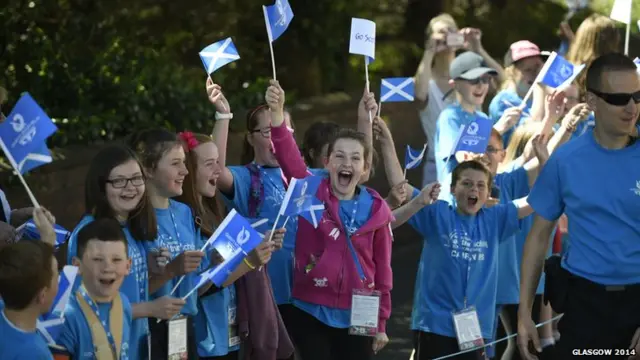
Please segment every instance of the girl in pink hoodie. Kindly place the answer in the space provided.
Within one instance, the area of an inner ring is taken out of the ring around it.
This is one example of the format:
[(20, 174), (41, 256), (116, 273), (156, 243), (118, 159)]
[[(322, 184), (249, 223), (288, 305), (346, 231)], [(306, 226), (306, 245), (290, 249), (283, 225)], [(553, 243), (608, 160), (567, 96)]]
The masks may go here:
[[(389, 225), (393, 218), (390, 210), (384, 199), (374, 190), (357, 184), (368, 169), (371, 149), (364, 134), (346, 128), (340, 132), (328, 147), (328, 157), (325, 161), (325, 173), (315, 195), (324, 205), (325, 209), (316, 227), (300, 215), (295, 245), (293, 277), (293, 302), (296, 314), (291, 335), (303, 360), (349, 359), (368, 360), (387, 343), (386, 324), (391, 312), (391, 300), (390, 293), (392, 286), (391, 254), (392, 234)], [(303, 178), (309, 176), (309, 172), (297, 148), (295, 141), (283, 122), (284, 92), (277, 82), (272, 81), (266, 96), (272, 115), (271, 133), (277, 159), (286, 178)]]

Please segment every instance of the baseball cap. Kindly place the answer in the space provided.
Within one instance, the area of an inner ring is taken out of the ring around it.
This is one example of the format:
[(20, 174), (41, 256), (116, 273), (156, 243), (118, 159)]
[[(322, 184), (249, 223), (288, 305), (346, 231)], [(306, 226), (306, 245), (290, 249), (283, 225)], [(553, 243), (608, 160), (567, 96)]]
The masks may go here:
[(486, 74), (497, 75), (497, 70), (488, 67), (481, 56), (471, 51), (467, 51), (457, 56), (452, 62), (449, 70), (451, 79), (455, 79), (474, 80), (479, 78)]
[(531, 57), (550, 55), (546, 52), (541, 52), (537, 45), (527, 40), (522, 40), (514, 43), (510, 45), (509, 49), (505, 55), (504, 60), (504, 66), (506, 67), (511, 65), (520, 60)]

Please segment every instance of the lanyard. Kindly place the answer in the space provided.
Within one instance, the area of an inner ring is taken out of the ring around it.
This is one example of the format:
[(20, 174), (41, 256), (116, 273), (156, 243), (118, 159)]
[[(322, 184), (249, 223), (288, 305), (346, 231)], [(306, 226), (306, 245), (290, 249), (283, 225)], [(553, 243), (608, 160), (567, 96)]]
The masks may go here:
[(179, 244), (180, 242), (180, 234), (178, 230), (176, 220), (173, 212), (169, 205), (169, 211), (174, 229), (176, 234), (176, 239)]
[(358, 207), (358, 201), (356, 198), (351, 215), (350, 223), (348, 226), (344, 226), (345, 228), (345, 233), (347, 241), (347, 244), (353, 259), (360, 278), (363, 283), (366, 279), (363, 269), (351, 240), (351, 236), (358, 230), (354, 226), (354, 224)]
[[(471, 270), (471, 253), (466, 251), (462, 243), (465, 241), (465, 237), (463, 235), (463, 229), (460, 225), (460, 219), (456, 217), (456, 227), (457, 237), (460, 243), (460, 247), (462, 248), (462, 254), (467, 253), (468, 257), (464, 287), (464, 292), (463, 309), (467, 309), (468, 293)], [(478, 229), (478, 215), (476, 215), (473, 221), (473, 224), (470, 232), (467, 237), (470, 244), (471, 245), (467, 248), (471, 251), (473, 248), (475, 234)]]
[(107, 325), (105, 320), (101, 319), (99, 310), (96, 304), (88, 294), (82, 285), (79, 290), (81, 295), (83, 298), (94, 312), (97, 317), (101, 323), (104, 329), (108, 341), (115, 358), (117, 353), (115, 341), (109, 327)]
[[(132, 252), (136, 252), (142, 262), (142, 276), (147, 277), (147, 281), (142, 281), (142, 284), (138, 282), (140, 297), (140, 301), (143, 302), (147, 301), (148, 274), (146, 274), (148, 266), (146, 258), (143, 254), (145, 253), (140, 249), (141, 244), (138, 244), (138, 241), (134, 239), (132, 246), (131, 245)], [(136, 279), (137, 281), (137, 276)]]

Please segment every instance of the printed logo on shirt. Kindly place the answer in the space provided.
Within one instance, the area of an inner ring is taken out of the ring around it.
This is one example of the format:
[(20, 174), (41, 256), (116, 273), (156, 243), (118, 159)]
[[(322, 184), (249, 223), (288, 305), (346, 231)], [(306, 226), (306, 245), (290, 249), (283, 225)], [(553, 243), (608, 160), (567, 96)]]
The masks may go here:
[(470, 261), (484, 261), (486, 256), (484, 249), (488, 249), (488, 245), (487, 241), (479, 241), (473, 242), (465, 231), (460, 237), (457, 231), (452, 231), (448, 236), (447, 240), (444, 244), (444, 246), (451, 249), (450, 254), (452, 258), (461, 258)]
[(329, 234), (329, 236), (333, 237), (334, 241), (335, 239), (336, 241), (340, 234), (340, 230), (339, 232), (338, 228), (333, 228)]
[(325, 276), (325, 278), (314, 278), (313, 280), (315, 283), (314, 287), (327, 287), (328, 285), (328, 280)]
[(636, 194), (634, 195), (640, 196), (640, 180), (636, 181), (636, 187), (634, 188), (629, 189)]

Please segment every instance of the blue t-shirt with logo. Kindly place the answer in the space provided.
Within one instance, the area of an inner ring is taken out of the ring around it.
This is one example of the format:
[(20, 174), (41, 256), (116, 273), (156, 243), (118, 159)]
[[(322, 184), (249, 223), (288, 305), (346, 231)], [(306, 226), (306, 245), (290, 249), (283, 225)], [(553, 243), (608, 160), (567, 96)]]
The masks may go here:
[(53, 360), (52, 354), (42, 336), (35, 331), (29, 332), (18, 328), (7, 319), (4, 312), (4, 305), (0, 300), (0, 358), (4, 360), (21, 360), (25, 359), (42, 360)]
[[(452, 170), (459, 164), (453, 156), (447, 163), (447, 158), (449, 158), (454, 145), (459, 135), (461, 126), (470, 124), (478, 118), (488, 119), (487, 115), (480, 111), (476, 111), (473, 113), (466, 112), (457, 102), (446, 107), (440, 114), (436, 123), (436, 134), (434, 140), (434, 147), (435, 159), (438, 182), (442, 185), (439, 199), (450, 202), (453, 201), (450, 191)], [(446, 168), (444, 168), (446, 162)]]
[[(342, 223), (347, 232), (350, 241), (350, 234), (355, 233), (357, 229), (361, 228), (370, 218), (373, 205), (373, 198), (364, 186), (359, 186), (359, 194), (351, 200), (340, 200), (339, 216)], [(350, 319), (351, 311), (318, 305), (294, 299), (293, 303), (297, 307), (313, 316), (323, 323), (331, 327), (338, 328), (348, 328), (350, 325)], [(350, 251), (346, 251), (344, 256), (352, 256)]]
[[(228, 167), (234, 177), (234, 194), (222, 194), (227, 206), (234, 209), (241, 215), (247, 218), (269, 219), (264, 228), (271, 229), (275, 221), (286, 192), (285, 184), (282, 171), (279, 167), (265, 167), (257, 165), (259, 179), (264, 189), (264, 197), (260, 203), (257, 216), (251, 216), (249, 212), (252, 188), (251, 184), (252, 178), (250, 171), (246, 166), (234, 166)], [(282, 249), (273, 253), (267, 268), (276, 302), (279, 305), (292, 303), (293, 271), (293, 260), (298, 221), (297, 217), (291, 217), (286, 224), (286, 231)], [(279, 228), (284, 224), (285, 218), (281, 217), (278, 221)], [(315, 175), (320, 172), (310, 170)]]
[[(158, 237), (152, 242), (145, 242), (146, 252), (154, 252), (161, 248), (169, 249), (172, 261), (185, 251), (196, 251), (201, 249), (195, 247), (199, 242), (191, 209), (186, 205), (173, 200), (169, 200), (169, 207), (165, 209), (155, 209), (158, 227)], [(181, 298), (187, 295), (193, 289), (196, 284), (196, 279), (198, 272), (193, 272), (186, 275), (172, 296)], [(164, 296), (169, 295), (182, 276), (178, 276), (173, 278), (166, 283), (154, 293), (150, 297), (154, 299)], [(193, 316), (197, 313), (197, 290), (186, 299), (186, 303), (181, 310), (181, 314)]]
[(640, 142), (636, 141), (629, 146), (616, 150), (605, 149), (596, 142), (593, 131), (587, 133), (565, 144), (552, 154), (542, 170), (528, 198), (528, 202), (540, 216), (550, 221), (556, 221), (564, 212), (569, 220), (568, 228), (570, 245), (563, 257), (562, 266), (573, 274), (603, 285), (620, 285), (640, 283), (640, 189), (640, 167), (634, 165), (640, 161)]
[[(69, 352), (73, 360), (91, 360), (95, 359), (95, 348), (92, 337), (91, 329), (87, 320), (84, 315), (76, 297), (71, 296), (64, 313), (65, 321), (61, 332), (57, 342)], [(129, 343), (132, 320), (132, 311), (130, 303), (126, 296), (121, 293), (121, 297), (123, 310), (123, 324), (120, 360), (137, 360), (131, 355)], [(110, 327), (110, 312), (112, 308), (112, 303), (97, 303), (99, 314), (99, 320)]]
[[(125, 278), (120, 288), (120, 292), (126, 295), (131, 304), (146, 302), (149, 300), (148, 289), (148, 274), (147, 255), (143, 241), (136, 241), (132, 236), (128, 227), (123, 227), (128, 246), (128, 255), (132, 263), (130, 272)], [(133, 319), (130, 335), (129, 346), (131, 355), (136, 354), (141, 358), (146, 358), (148, 350), (147, 337), (149, 332), (148, 325), (148, 320), (144, 318)], [(77, 234), (82, 228), (94, 220), (93, 216), (86, 215), (79, 223), (73, 231), (69, 239), (67, 261), (71, 265), (73, 257), (77, 256)], [(82, 276), (78, 275), (72, 290), (75, 293), (81, 283), (80, 277)]]
[[(478, 316), (483, 338), (492, 339), (495, 320), (498, 261), (498, 246), (500, 241), (506, 241), (518, 231), (518, 218), (516, 206), (512, 204), (500, 205), (482, 209), (474, 216), (460, 215), (457, 210), (447, 202), (438, 201), (433, 204), (425, 207), (409, 219), (409, 223), (425, 240), (421, 260), (422, 268), (420, 294), (416, 308), (415, 325), (420, 331), (429, 332), (449, 337), (456, 337), (452, 314), (465, 308), (464, 300), (467, 299), (466, 306), (475, 306)], [(414, 197), (420, 193), (415, 189)]]
[[(490, 103), (489, 108), (489, 115), (494, 125), (499, 121), (505, 111), (510, 108), (520, 106), (524, 100), (514, 91), (510, 90), (502, 90), (496, 94)], [(531, 114), (532, 96), (530, 98), (523, 110), (521, 117), (517, 124), (503, 134), (502, 134), (504, 146), (506, 148), (515, 129), (529, 119)]]

